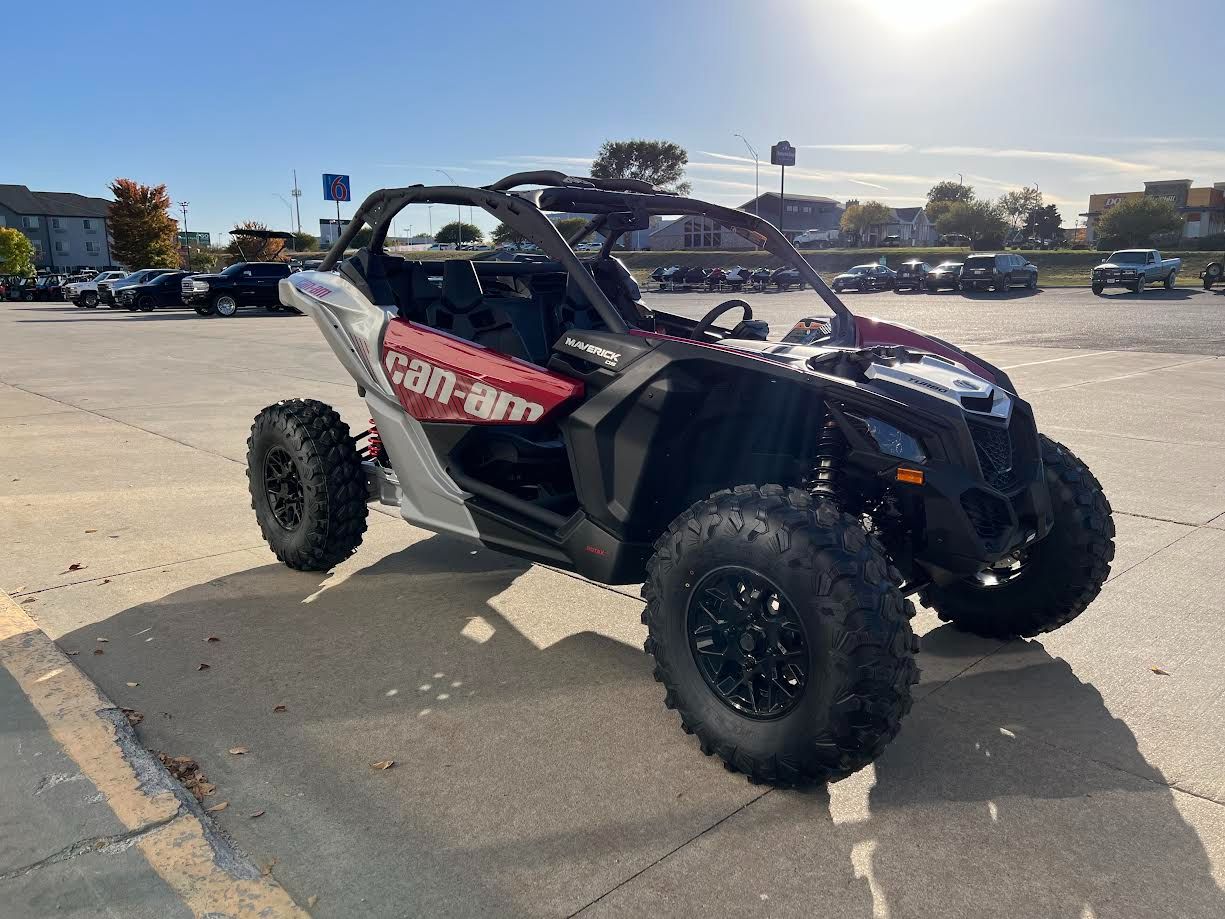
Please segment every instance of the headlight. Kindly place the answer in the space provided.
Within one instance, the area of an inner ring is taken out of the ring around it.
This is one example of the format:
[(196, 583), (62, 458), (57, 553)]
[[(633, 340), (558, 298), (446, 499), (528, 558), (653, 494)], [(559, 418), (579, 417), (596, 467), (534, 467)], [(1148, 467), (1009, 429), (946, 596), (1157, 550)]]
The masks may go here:
[(926, 455), (915, 438), (878, 418), (849, 415), (849, 417), (860, 424), (882, 453), (902, 459), (921, 463), (926, 461)]

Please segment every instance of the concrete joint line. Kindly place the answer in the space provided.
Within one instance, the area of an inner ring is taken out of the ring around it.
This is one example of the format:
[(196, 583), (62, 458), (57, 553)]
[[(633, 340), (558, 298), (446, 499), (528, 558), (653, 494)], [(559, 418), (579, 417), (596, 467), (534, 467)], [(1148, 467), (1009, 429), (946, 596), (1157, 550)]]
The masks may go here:
[[(160, 762), (141, 745), (121, 709), (108, 699), (4, 592), (0, 591), (0, 665), (12, 676), (45, 723), (53, 740), (97, 789), (125, 831), (101, 840), (102, 849), (133, 845), (194, 915), (214, 917), (307, 917), (273, 877), (266, 877), (219, 833), (193, 796), (174, 780)], [(75, 856), (71, 847), (48, 858), (62, 860)], [(98, 840), (85, 840), (82, 845), (97, 844)]]

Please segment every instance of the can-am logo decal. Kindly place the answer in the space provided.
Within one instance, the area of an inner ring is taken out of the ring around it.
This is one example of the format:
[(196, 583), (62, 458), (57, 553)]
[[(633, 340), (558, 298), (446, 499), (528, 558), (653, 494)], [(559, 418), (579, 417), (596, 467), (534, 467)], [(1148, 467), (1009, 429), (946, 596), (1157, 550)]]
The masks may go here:
[(334, 291), (330, 288), (312, 281), (307, 281), (297, 285), (301, 291), (319, 298), (325, 298), (331, 295)]
[(544, 410), (542, 405), (476, 380), (459, 381), (455, 372), (429, 364), (424, 360), (389, 351), (385, 358), (385, 365), (392, 384), (446, 406), (451, 406), (456, 399), (460, 400), (463, 412), (477, 419), (494, 421), (531, 422), (542, 416)]
[(605, 363), (610, 367), (615, 367), (621, 357), (621, 353), (606, 349), (571, 337), (566, 335), (565, 345), (604, 359)]

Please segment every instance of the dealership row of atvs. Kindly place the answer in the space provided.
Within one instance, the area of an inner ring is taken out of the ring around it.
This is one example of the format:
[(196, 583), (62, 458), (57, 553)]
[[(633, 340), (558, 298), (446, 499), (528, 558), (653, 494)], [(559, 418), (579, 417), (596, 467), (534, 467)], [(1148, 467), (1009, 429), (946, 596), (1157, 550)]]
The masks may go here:
[(692, 266), (661, 266), (653, 271), (649, 277), (659, 284), (660, 291), (678, 291), (694, 289), (742, 291), (746, 288), (761, 290), (773, 287), (783, 291), (793, 287), (802, 287), (806, 284), (797, 270), (789, 267), (752, 269), (741, 266), (729, 268), (707, 268)]

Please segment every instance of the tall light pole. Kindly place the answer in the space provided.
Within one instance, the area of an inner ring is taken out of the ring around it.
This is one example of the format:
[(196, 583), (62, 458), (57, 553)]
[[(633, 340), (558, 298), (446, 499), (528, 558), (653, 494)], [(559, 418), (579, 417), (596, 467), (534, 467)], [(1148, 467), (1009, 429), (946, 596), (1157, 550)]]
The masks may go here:
[[(294, 214), (293, 207), (287, 199), (282, 195), (278, 193), (272, 193), (277, 197), (286, 205), (289, 215), (289, 225), (292, 231), (294, 224)], [(296, 251), (296, 238), (291, 241), (291, 252)]]
[(185, 262), (185, 268), (190, 270), (190, 238), (188, 234), (187, 217), (189, 201), (181, 201), (177, 203), (181, 210), (183, 219), (183, 223)]
[(753, 157), (755, 166), (755, 188), (754, 211), (755, 216), (759, 216), (759, 160), (758, 153), (748, 141), (743, 134), (735, 133), (734, 135), (742, 140), (750, 153)]
[[(463, 236), (462, 205), (457, 204), (457, 219), (458, 241), (455, 247), (458, 249), (463, 245)], [(440, 169), (434, 169), (442, 174), (454, 185), (456, 184), (454, 179), (446, 170)]]
[(959, 179), (959, 185), (963, 185), (964, 184), (963, 179), (963, 175), (960, 173), (958, 173)]
[(294, 186), (291, 194), (294, 199), (296, 218), (296, 232), (301, 235), (300, 206), (300, 199), (302, 192), (298, 185), (296, 177), (296, 169), (293, 170)]
[(432, 205), (426, 205), (427, 210), (427, 214), (429, 225), (429, 236), (433, 239), (434, 237), (432, 227), (432, 208), (436, 205), (430, 204)]

